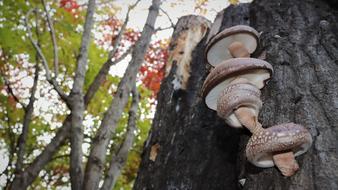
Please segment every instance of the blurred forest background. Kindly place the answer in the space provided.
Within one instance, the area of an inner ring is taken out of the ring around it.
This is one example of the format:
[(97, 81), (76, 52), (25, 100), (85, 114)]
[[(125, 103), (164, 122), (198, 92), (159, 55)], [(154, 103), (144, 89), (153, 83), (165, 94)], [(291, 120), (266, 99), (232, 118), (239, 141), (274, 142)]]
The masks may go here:
[[(217, 12), (238, 1), (207, 1), (203, 0), (179, 1), (165, 0), (160, 7), (155, 7), (160, 3), (155, 0), (148, 15), (148, 9), (152, 1), (95, 0), (38, 0), (0, 0), (0, 151), (0, 187), (7, 189), (18, 187), (34, 189), (70, 189), (78, 189), (83, 179), (78, 182), (70, 176), (85, 176), (84, 180), (91, 177), (85, 174), (84, 168), (89, 171), (87, 161), (91, 160), (94, 170), (99, 168), (98, 174), (105, 173), (99, 182), (102, 185), (104, 179), (110, 179), (110, 185), (117, 189), (131, 189), (140, 163), (140, 154), (152, 122), (156, 104), (156, 95), (159, 89), (168, 57), (168, 46), (173, 27), (179, 17), (188, 14), (203, 15), (212, 21)], [(113, 177), (107, 174), (110, 169), (115, 172)], [(91, 151), (94, 145), (102, 152)], [(147, 28), (157, 18), (156, 24)], [(151, 23), (145, 24), (148, 16)], [(97, 159), (101, 160), (101, 166), (97, 163)], [(145, 53), (142, 47), (148, 47)], [(151, 15), (152, 10), (156, 11)]]

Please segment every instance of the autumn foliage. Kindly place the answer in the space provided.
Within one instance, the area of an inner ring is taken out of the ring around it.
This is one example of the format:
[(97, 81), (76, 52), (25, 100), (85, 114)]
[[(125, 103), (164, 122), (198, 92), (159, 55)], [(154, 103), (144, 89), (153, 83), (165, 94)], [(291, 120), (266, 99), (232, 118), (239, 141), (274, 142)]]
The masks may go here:
[(60, 7), (64, 8), (66, 11), (71, 13), (74, 14), (78, 11), (77, 10), (80, 6), (78, 4), (76, 0), (61, 0), (60, 3)]
[[(145, 61), (142, 65), (140, 69), (139, 78), (142, 82), (145, 87), (152, 91), (154, 98), (158, 92), (160, 88), (160, 84), (164, 76), (164, 66), (168, 59), (168, 53), (167, 49), (168, 45), (168, 40), (158, 40), (151, 43), (145, 56)], [(98, 39), (96, 42), (99, 46), (104, 47), (111, 47), (114, 43), (116, 39), (123, 22), (115, 17), (112, 17), (102, 22), (98, 27), (98, 30), (103, 33), (102, 38)], [(116, 59), (120, 56), (129, 48), (134, 45), (141, 35), (139, 31), (137, 31), (131, 28), (127, 28), (123, 34), (122, 39), (117, 51), (114, 56)], [(60, 0), (60, 7), (64, 8), (68, 12), (75, 15), (79, 6), (76, 0)]]
[(140, 69), (140, 73), (141, 79), (144, 85), (153, 92), (153, 93), (155, 97), (160, 88), (160, 84), (164, 76), (164, 73), (165, 65), (168, 59), (168, 40), (158, 40), (151, 44), (150, 45), (146, 55), (145, 56), (145, 60), (146, 62), (142, 65)]
[[(149, 47), (145, 56), (145, 61), (142, 65), (140, 69), (139, 78), (142, 82), (145, 87), (152, 91), (154, 98), (158, 92), (160, 88), (160, 84), (164, 76), (164, 70), (165, 64), (168, 59), (168, 52), (167, 50), (169, 42), (168, 40), (158, 40), (151, 43)], [(98, 27), (100, 31), (104, 33), (103, 37), (97, 41), (97, 44), (104, 47), (111, 46), (113, 45), (116, 39), (123, 22), (114, 17), (113, 17), (102, 23), (102, 25)], [(115, 55), (113, 56), (116, 58), (120, 56), (125, 51), (129, 48), (134, 45), (139, 38), (141, 34), (133, 29), (127, 28), (123, 34), (121, 42)], [(103, 32), (105, 29), (105, 31), (109, 30), (109, 32)]]

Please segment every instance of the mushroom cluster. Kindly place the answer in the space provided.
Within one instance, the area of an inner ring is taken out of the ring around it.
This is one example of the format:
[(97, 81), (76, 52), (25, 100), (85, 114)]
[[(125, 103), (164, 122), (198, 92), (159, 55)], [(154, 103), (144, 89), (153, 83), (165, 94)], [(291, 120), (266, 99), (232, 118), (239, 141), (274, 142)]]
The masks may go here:
[(272, 77), (273, 71), (272, 65), (263, 60), (249, 57), (257, 50), (259, 43), (259, 35), (257, 31), (249, 26), (241, 25), (237, 25), (224, 30), (212, 37), (207, 46), (206, 51), (207, 62), (214, 67), (207, 77), (203, 85), (202, 92), (206, 105), (211, 109), (216, 111), (219, 116), (225, 120), (228, 125), (237, 128), (246, 127), (252, 134), (246, 147), (246, 155), (248, 160), (254, 165), (258, 167), (272, 167), (276, 165), (284, 176), (292, 176), (299, 168), (295, 157), (304, 153), (308, 150), (312, 143), (312, 137), (306, 128), (300, 125), (292, 123), (286, 123), (274, 126), (264, 129), (258, 120), (259, 112), (262, 106), (261, 94), (260, 90), (265, 86), (268, 80)]

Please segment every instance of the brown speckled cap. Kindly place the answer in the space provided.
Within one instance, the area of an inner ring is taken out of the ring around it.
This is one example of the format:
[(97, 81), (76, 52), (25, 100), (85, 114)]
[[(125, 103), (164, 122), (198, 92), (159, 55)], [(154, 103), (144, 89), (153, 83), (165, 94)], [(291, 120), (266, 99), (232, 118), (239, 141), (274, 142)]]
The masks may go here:
[(237, 84), (230, 84), (225, 90), (221, 92), (219, 99), (217, 101), (217, 112), (220, 117), (224, 118), (229, 125), (233, 127), (242, 127), (241, 123), (235, 115), (234, 112), (237, 108), (242, 107), (247, 107), (252, 109), (257, 116), (259, 111), (262, 106), (262, 102), (260, 98), (261, 93), (259, 89), (251, 84), (241, 83)]
[(249, 26), (243, 25), (238, 25), (226, 29), (222, 31), (213, 37), (211, 39), (206, 48), (206, 57), (209, 64), (213, 66), (216, 66), (225, 60), (232, 58), (231, 54), (228, 50), (229, 45), (234, 42), (239, 42), (243, 44), (246, 48), (250, 54), (254, 53), (258, 47), (259, 39), (259, 35), (257, 31), (253, 28)]
[(282, 152), (287, 151), (292, 151), (296, 157), (304, 153), (308, 150), (312, 143), (312, 138), (308, 130), (302, 126), (294, 123), (285, 123), (283, 124), (277, 125), (263, 130), (257, 134), (255, 134), (250, 138), (246, 147), (246, 155), (249, 161), (253, 164), (259, 167), (270, 167), (274, 166), (273, 158), (272, 157), (274, 153)]
[(217, 66), (210, 72), (205, 81), (202, 88), (202, 96), (205, 97), (205, 101), (209, 108), (216, 110), (216, 102), (219, 95), (227, 86), (233, 79), (238, 78), (243, 78), (247, 79), (250, 83), (254, 85), (260, 89), (264, 87), (266, 81), (270, 79), (273, 72), (272, 66), (267, 62), (263, 60), (252, 58), (233, 58), (223, 62)]

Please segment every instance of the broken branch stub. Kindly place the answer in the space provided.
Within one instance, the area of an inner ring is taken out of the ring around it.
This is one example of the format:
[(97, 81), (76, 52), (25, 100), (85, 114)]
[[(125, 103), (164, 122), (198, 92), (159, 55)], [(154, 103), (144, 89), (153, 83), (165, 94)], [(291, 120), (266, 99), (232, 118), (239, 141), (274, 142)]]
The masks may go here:
[(180, 18), (177, 23), (169, 46), (169, 58), (167, 63), (165, 67), (165, 76), (168, 76), (174, 64), (177, 66), (174, 76), (173, 85), (175, 90), (181, 89), (186, 91), (187, 85), (191, 70), (190, 66), (192, 58), (192, 52), (204, 37), (210, 27), (210, 21), (201, 16), (189, 15)]

